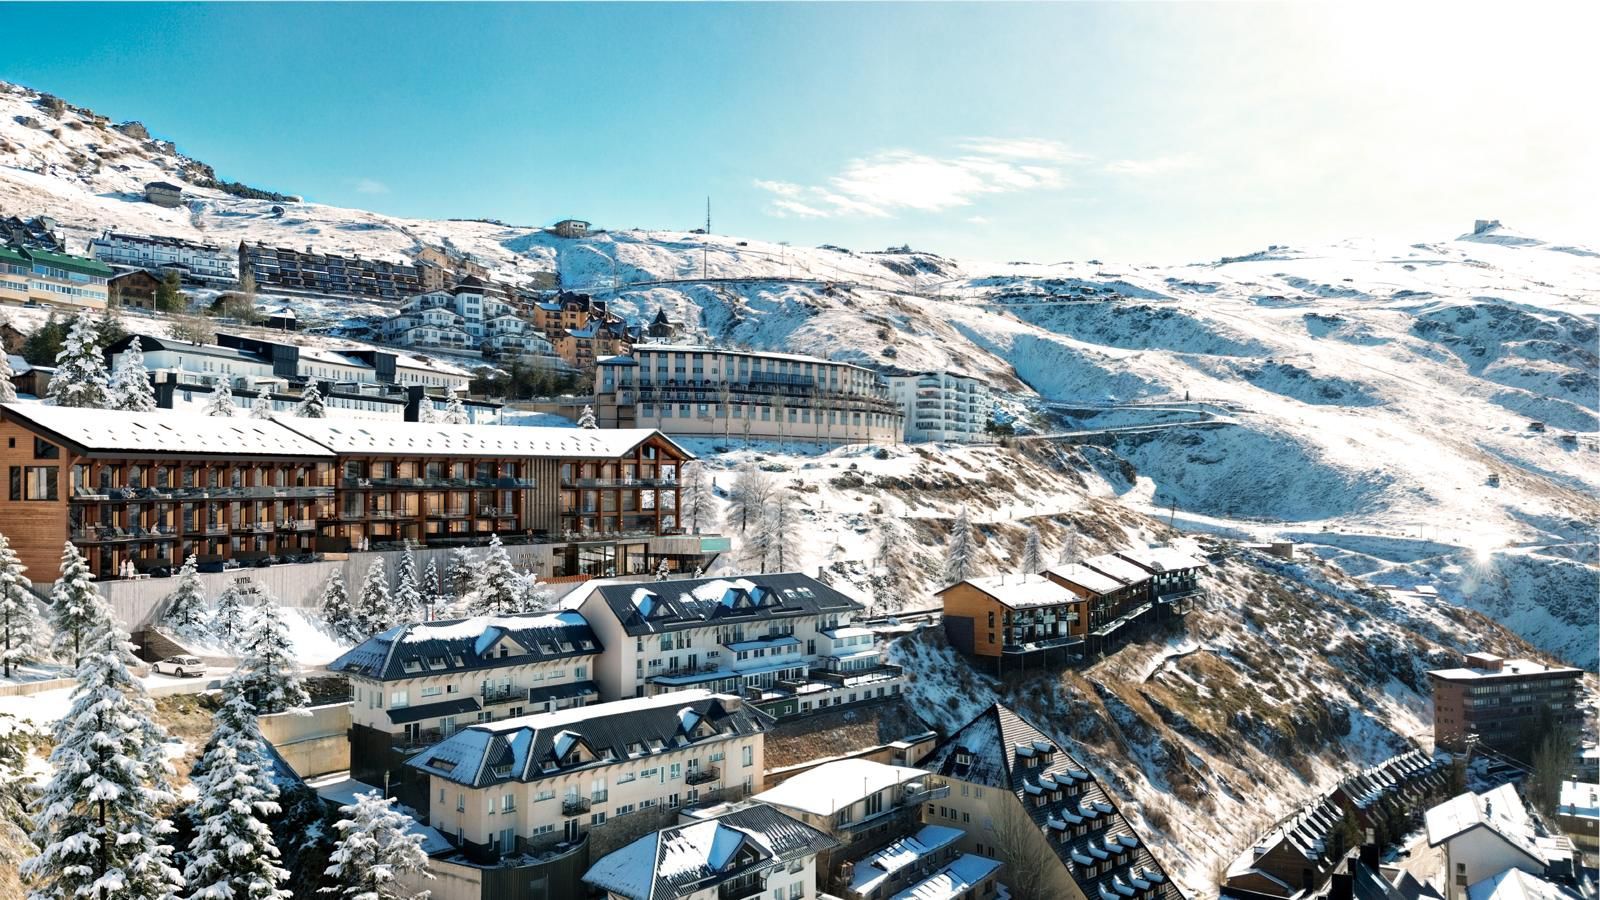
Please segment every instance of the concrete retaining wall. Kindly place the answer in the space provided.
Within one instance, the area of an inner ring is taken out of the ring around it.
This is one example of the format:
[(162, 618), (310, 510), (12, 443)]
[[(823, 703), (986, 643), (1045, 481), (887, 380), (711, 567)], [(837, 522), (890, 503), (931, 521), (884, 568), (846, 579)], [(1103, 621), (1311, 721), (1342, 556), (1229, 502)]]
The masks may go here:
[(289, 766), (303, 779), (348, 769), (350, 762), (348, 731), (351, 720), (351, 702), (311, 707), (309, 715), (290, 713), (274, 714), (260, 717), (259, 722), (263, 734)]

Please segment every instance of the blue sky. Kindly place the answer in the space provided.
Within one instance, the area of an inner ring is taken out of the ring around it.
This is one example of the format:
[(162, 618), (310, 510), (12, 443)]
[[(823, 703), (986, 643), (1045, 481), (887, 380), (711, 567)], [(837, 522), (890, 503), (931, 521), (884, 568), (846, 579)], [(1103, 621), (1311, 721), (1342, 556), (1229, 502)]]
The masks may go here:
[(1484, 216), (1554, 239), (1600, 239), (1600, 132), (1587, 36), (1600, 32), (1596, 6), (1083, 4), (543, 5), (0, 5), (0, 20), (27, 40), (7, 41), (0, 74), (119, 119), (135, 118), (227, 177), (329, 203), (418, 217), (490, 217), (531, 225), (575, 215), (609, 227), (696, 227), (710, 194), (716, 232), (872, 249), (902, 243), (955, 255), (1040, 261), (1097, 257), (1165, 262), (1205, 259), (1267, 245), (1371, 236), (1418, 241), (1453, 237)]

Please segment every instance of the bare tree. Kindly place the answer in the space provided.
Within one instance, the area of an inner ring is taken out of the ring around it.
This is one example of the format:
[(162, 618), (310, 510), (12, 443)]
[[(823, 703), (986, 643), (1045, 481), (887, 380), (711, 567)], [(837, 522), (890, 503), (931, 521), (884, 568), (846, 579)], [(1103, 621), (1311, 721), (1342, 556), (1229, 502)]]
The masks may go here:
[(742, 469), (729, 488), (727, 515), (730, 529), (736, 526), (741, 534), (758, 521), (777, 486), (768, 474), (753, 466), (748, 466)]
[(701, 516), (710, 514), (711, 502), (710, 490), (704, 470), (704, 463), (696, 460), (684, 464), (681, 475), (680, 494), (680, 525), (683, 519), (687, 519), (692, 533), (699, 534)]
[(997, 854), (1006, 867), (1002, 880), (1011, 888), (1011, 896), (1017, 900), (1047, 900), (1050, 896), (1051, 874), (1062, 867), (1062, 863), (1051, 850), (1047, 839), (1039, 825), (1033, 821), (1019, 801), (1003, 792), (998, 799), (1000, 807), (993, 821), (992, 842)]

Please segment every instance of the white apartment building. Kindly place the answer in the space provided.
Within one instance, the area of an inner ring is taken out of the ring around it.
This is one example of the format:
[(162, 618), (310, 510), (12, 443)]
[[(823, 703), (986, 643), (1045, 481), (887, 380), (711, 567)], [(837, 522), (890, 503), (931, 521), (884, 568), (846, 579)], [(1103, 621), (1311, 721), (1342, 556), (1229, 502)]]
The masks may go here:
[(695, 691), (575, 708), (468, 726), (408, 761), (426, 782), (423, 809), (430, 825), (451, 840), (464, 863), (518, 865), (523, 854), (566, 851), (586, 841), (590, 833), (632, 815), (745, 796), (764, 787), (764, 736), (772, 720), (735, 697)]
[(703, 689), (736, 694), (778, 718), (899, 694), (906, 678), (899, 667), (886, 664), (870, 633), (849, 625), (860, 604), (804, 573), (779, 573), (736, 577), (596, 584), (576, 606), (607, 649), (595, 673), (603, 700)]
[(501, 292), (474, 276), (467, 276), (454, 286), (431, 291), (406, 298), (398, 315), (387, 322), (385, 328), (386, 339), (400, 346), (433, 347), (475, 351), (481, 349), (490, 338), (501, 337), (500, 344), (511, 343), (521, 347), (522, 341), (504, 341), (505, 337), (524, 334), (526, 326), (509, 301)]
[(751, 798), (756, 802), (768, 804), (833, 837), (845, 847), (838, 856), (845, 859), (861, 856), (850, 847), (878, 848), (896, 836), (911, 833), (922, 818), (922, 805), (948, 797), (949, 789), (943, 780), (921, 769), (892, 765), (865, 759), (843, 759), (821, 765), (794, 776)]
[(1569, 878), (1576, 874), (1577, 855), (1570, 839), (1539, 834), (1514, 784), (1505, 784), (1483, 794), (1466, 792), (1428, 810), (1424, 816), (1429, 847), (1442, 847), (1446, 900), (1468, 900), (1469, 887), (1513, 868), (1532, 875)]
[(899, 443), (903, 438), (903, 413), (876, 372), (854, 364), (791, 354), (723, 349), (692, 345), (640, 344), (628, 354), (596, 359), (595, 411), (601, 427), (652, 427), (670, 435), (721, 436), (728, 440), (774, 440), (832, 444), (855, 443)]
[(90, 242), (89, 251), (94, 258), (109, 265), (158, 271), (174, 268), (192, 279), (201, 281), (232, 282), (236, 280), (236, 250), (174, 237), (136, 234), (107, 230)]
[(907, 442), (929, 442), (934, 441), (972, 443), (986, 442), (990, 439), (984, 428), (991, 418), (993, 399), (986, 383), (970, 376), (946, 371), (928, 371), (915, 373), (895, 372), (885, 374), (889, 395), (900, 407), (904, 415), (904, 437)]

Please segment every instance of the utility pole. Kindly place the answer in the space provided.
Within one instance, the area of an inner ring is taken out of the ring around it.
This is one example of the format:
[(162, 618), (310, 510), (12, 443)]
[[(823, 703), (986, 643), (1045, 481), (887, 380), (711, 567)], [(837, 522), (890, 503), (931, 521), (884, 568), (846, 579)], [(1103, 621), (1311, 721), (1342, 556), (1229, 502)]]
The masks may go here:
[(709, 279), (708, 269), (709, 238), (711, 234), (711, 199), (708, 194), (706, 205), (706, 220), (703, 238), (703, 270), (702, 275), (703, 279)]

